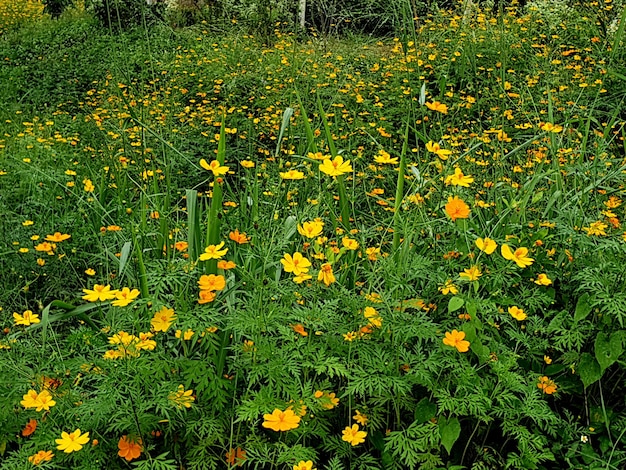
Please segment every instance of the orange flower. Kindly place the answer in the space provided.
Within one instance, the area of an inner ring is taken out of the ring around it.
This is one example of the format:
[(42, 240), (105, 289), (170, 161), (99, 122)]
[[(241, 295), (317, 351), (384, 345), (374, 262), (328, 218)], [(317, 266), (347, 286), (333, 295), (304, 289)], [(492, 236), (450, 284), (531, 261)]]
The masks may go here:
[(450, 332), (446, 332), (443, 341), (444, 344), (449, 346), (454, 347), (460, 352), (468, 352), (470, 345), (470, 341), (464, 340), (465, 336), (465, 332), (460, 332), (455, 329)]
[(45, 238), (46, 241), (55, 242), (59, 243), (71, 238), (71, 235), (67, 234), (61, 234), (60, 232), (56, 232), (52, 235), (47, 235)]
[(209, 275), (202, 275), (198, 281), (199, 289), (202, 291), (220, 291), (224, 289), (226, 285), (225, 278), (221, 275), (215, 275), (211, 274)]
[(470, 210), (469, 206), (462, 200), (456, 196), (452, 197), (450, 196), (445, 206), (445, 210), (449, 217), (454, 221), (458, 219), (465, 219), (469, 218)]
[(226, 462), (231, 466), (242, 466), (244, 461), (246, 460), (246, 452), (239, 447), (235, 449), (231, 448), (226, 454)]
[(425, 103), (426, 107), (434, 111), (439, 112), (443, 114), (447, 114), (447, 109), (448, 111), (447, 105), (441, 103), (437, 101), (433, 101), (432, 103), (429, 102)]
[(24, 428), (21, 433), (23, 437), (26, 437), (32, 435), (35, 431), (37, 427), (37, 420), (31, 418)]
[(245, 232), (244, 233), (240, 233), (237, 228), (235, 230), (230, 232), (229, 235), (229, 239), (234, 241), (239, 244), (244, 244), (249, 242), (249, 238), (247, 236)]
[(543, 393), (548, 394), (552, 394), (556, 392), (557, 388), (557, 386), (554, 381), (550, 379), (546, 376), (543, 376), (539, 378), (539, 383), (538, 381), (537, 386)]
[(297, 324), (295, 325), (291, 325), (291, 327), (293, 330), (295, 332), (305, 337), (308, 336), (308, 332), (305, 330), (303, 325), (301, 324)]
[(128, 461), (138, 458), (143, 450), (141, 439), (130, 438), (125, 435), (120, 438), (118, 445), (118, 449), (119, 447), (118, 455)]
[(300, 417), (295, 414), (293, 410), (289, 409), (282, 411), (279, 409), (275, 409), (271, 414), (264, 414), (264, 421), (262, 424), (263, 427), (271, 429), (275, 431), (288, 431), (297, 428), (301, 419)]

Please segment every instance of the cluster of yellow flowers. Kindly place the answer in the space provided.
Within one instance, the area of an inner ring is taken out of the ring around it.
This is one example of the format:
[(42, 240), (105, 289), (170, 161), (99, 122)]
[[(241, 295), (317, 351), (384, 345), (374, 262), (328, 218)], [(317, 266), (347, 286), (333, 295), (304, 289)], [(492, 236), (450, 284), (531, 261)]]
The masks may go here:
[(90, 302), (102, 302), (114, 299), (111, 305), (118, 307), (123, 307), (128, 305), (134, 301), (140, 295), (140, 291), (137, 289), (132, 289), (125, 287), (119, 290), (114, 289), (112, 290), (110, 285), (105, 285), (95, 284), (92, 289), (82, 289), (85, 294), (82, 298)]
[(154, 334), (149, 332), (140, 332), (138, 337), (120, 330), (118, 333), (108, 338), (109, 345), (117, 345), (117, 348), (113, 350), (107, 350), (104, 355), (104, 359), (116, 359), (130, 357), (137, 357), (140, 355), (140, 351), (145, 350), (151, 351), (155, 349), (156, 345), (156, 341), (153, 340)]

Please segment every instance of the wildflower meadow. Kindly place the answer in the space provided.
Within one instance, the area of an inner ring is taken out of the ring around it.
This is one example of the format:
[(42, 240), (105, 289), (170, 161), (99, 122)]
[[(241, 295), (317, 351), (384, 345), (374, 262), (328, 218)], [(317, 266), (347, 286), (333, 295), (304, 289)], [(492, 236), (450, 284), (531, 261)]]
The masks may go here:
[(457, 2), (311, 0), (295, 5), (284, 1), (0, 0), (0, 468), (181, 470), (249, 468), (285, 470), (420, 469), (626, 469), (626, 48), (624, 42), (626, 10), (621, 0)]

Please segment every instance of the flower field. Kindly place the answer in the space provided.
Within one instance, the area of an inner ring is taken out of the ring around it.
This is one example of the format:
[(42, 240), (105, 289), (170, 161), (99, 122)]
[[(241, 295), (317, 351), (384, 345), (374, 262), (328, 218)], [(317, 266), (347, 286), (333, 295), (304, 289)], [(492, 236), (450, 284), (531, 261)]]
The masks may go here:
[(623, 352), (626, 345), (626, 149), (624, 7), (615, 0), (574, 5), (548, 1), (486, 9), (467, 1), (450, 10), (431, 9), (410, 19), (394, 37), (303, 35), (278, 22), (270, 38), (258, 36), (232, 20), (224, 31), (206, 22), (175, 30), (164, 23), (119, 33), (101, 26), (83, 5), (52, 21), (38, 2), (0, 0), (0, 123), (0, 283), (0, 467), (4, 469), (331, 469), (621, 469), (626, 463), (626, 378)]

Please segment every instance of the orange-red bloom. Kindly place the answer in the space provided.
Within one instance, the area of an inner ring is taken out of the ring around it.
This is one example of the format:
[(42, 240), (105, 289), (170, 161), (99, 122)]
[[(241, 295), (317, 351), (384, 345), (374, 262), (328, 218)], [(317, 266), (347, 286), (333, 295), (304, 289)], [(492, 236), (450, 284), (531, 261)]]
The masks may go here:
[(141, 439), (134, 439), (125, 435), (120, 438), (118, 445), (118, 449), (119, 447), (118, 455), (128, 461), (138, 458), (143, 450)]

